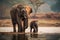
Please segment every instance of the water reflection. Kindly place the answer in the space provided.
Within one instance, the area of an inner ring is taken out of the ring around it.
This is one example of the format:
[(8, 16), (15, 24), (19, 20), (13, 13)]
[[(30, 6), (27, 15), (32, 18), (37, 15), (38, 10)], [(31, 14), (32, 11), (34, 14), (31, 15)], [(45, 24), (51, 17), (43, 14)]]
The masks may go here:
[(31, 36), (29, 37), (34, 38), (38, 38), (38, 34), (33, 34), (35, 33), (29, 35)]
[(0, 32), (0, 40), (60, 40), (60, 34), (1, 34)]
[(52, 34), (54, 35), (49, 34), (51, 35), (46, 35), (46, 37), (47, 39), (45, 40), (60, 40), (60, 35)]
[(28, 40), (28, 39), (27, 35), (23, 34), (16, 34), (18, 35), (13, 35), (13, 36), (12, 40)]

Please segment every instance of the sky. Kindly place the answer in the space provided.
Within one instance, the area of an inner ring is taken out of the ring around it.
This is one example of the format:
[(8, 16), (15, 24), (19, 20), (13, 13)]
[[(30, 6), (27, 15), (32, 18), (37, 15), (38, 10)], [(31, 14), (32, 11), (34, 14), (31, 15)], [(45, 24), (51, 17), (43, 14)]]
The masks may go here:
[[(60, 0), (43, 0), (46, 2), (45, 7), (47, 10), (56, 12), (60, 12)], [(42, 9), (43, 9), (43, 8), (42, 7)]]

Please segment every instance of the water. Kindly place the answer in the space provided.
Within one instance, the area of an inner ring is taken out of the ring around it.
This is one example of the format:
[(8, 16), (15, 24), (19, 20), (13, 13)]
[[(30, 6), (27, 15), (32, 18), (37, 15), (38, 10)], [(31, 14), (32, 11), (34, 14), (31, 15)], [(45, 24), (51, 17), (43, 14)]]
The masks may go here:
[(2, 33), (4, 34), (0, 33), (0, 40), (60, 40), (60, 34), (6, 34)]
[[(13, 27), (0, 27), (0, 36), (0, 40), (60, 40), (60, 27), (38, 27), (38, 34), (30, 34), (30, 30), (29, 26), (26, 30), (26, 33), (24, 34), (20, 34), (16, 33), (18, 34), (14, 33), (16, 34), (12, 33), (14, 34), (10, 33), (13, 32)], [(7, 34), (5, 33), (1, 33), (2, 32), (11, 32)]]

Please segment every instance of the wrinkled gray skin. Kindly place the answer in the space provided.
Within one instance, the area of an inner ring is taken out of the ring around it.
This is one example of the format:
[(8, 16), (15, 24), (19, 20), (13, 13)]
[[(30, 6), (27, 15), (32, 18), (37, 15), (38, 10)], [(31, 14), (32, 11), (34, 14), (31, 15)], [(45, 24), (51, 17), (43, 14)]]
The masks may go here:
[(38, 31), (38, 26), (36, 22), (37, 21), (32, 21), (30, 24), (30, 31), (31, 33), (33, 28), (33, 33), (37, 33)]
[[(17, 7), (13, 7), (10, 11), (10, 13), (12, 21), (13, 27), (13, 31), (16, 32), (16, 23), (18, 26), (18, 32), (25, 32), (25, 30), (28, 26), (28, 17), (27, 12), (24, 6), (22, 5), (18, 5)], [(22, 23), (22, 22), (23, 22), (24, 23)], [(22, 25), (23, 24), (23, 27)]]

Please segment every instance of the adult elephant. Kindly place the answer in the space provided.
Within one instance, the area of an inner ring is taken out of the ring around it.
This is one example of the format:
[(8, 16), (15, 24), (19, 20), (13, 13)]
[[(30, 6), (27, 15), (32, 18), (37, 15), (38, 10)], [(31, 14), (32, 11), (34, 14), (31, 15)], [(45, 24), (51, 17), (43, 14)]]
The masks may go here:
[(25, 30), (28, 26), (28, 16), (31, 12), (32, 14), (32, 8), (28, 6), (26, 6), (19, 4), (20, 5), (13, 6), (11, 10), (10, 9), (10, 13), (12, 21), (13, 27), (13, 31), (16, 32), (16, 23), (18, 26), (18, 32), (25, 32)]

